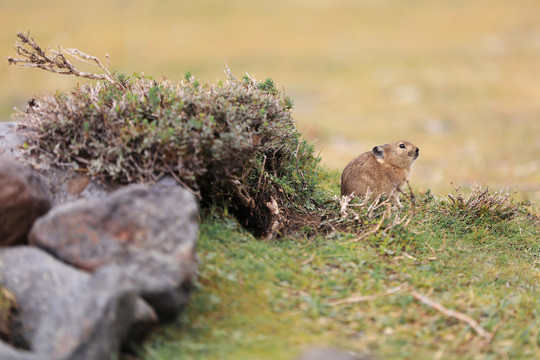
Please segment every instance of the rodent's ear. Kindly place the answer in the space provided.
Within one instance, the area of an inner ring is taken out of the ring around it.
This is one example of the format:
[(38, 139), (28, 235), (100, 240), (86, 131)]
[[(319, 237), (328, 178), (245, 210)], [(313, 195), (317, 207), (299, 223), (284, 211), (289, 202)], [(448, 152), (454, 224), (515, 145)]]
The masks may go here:
[(383, 159), (384, 157), (384, 151), (382, 146), (377, 146), (372, 149), (372, 152), (377, 159)]

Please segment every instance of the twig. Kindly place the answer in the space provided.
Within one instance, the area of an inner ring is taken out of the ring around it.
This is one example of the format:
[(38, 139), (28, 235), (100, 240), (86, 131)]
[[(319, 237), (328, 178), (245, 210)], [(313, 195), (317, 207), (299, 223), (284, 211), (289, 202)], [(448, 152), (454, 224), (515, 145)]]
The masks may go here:
[[(21, 40), (15, 44), (15, 51), (23, 58), (16, 58), (10, 57), (7, 59), (9, 64), (17, 65), (24, 68), (39, 68), (51, 72), (64, 75), (72, 75), (89, 79), (98, 80), (102, 80), (113, 83), (122, 88), (124, 87), (110, 72), (108, 68), (109, 58), (107, 54), (107, 66), (105, 66), (95, 57), (87, 54), (77, 49), (64, 49), (58, 45), (58, 51), (48, 49), (52, 54), (50, 55), (39, 46), (32, 37), (19, 31), (16, 36)], [(78, 70), (64, 55), (68, 55), (79, 61), (98, 67), (104, 71), (102, 75)]]
[(308, 259), (300, 263), (302, 265), (306, 265), (313, 261), (315, 256), (314, 255), (313, 253)]
[(445, 308), (444, 306), (438, 303), (415, 291), (411, 291), (411, 295), (419, 301), (430, 307), (435, 309), (447, 316), (457, 319), (466, 323), (478, 333), (482, 337), (489, 341), (493, 338), (493, 334), (488, 332), (481, 327), (474, 319), (467, 315), (456, 311)]
[(238, 80), (233, 75), (225, 59), (224, 60), (225, 65), (225, 69), (224, 71), (227, 76), (229, 80), (229, 81), (238, 82)]
[(182, 181), (178, 175), (174, 172), (173, 172), (168, 173), (181, 185), (195, 196), (199, 201), (202, 200), (202, 196), (199, 190), (196, 191), (194, 190), (184, 182)]
[(345, 299), (336, 300), (326, 303), (331, 306), (335, 306), (344, 304), (348, 304), (364, 302), (371, 301), (383, 296), (387, 296), (393, 294), (402, 290), (406, 287), (404, 284), (391, 288), (382, 293), (362, 296), (356, 296)]

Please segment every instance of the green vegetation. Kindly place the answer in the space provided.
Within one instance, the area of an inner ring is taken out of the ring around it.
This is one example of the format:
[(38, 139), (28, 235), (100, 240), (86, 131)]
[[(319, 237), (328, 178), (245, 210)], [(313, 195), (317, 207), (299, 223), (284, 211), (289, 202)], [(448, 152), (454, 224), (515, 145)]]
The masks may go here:
[[(470, 206), (466, 209), (456, 209), (452, 201), (425, 194), (416, 199), (417, 214), (407, 226), (376, 234), (357, 242), (355, 234), (339, 232), (324, 236), (285, 238), (268, 242), (255, 238), (226, 213), (210, 209), (203, 213), (199, 241), (199, 254), (202, 260), (200, 275), (193, 298), (184, 315), (175, 323), (160, 328), (142, 348), (139, 358), (151, 360), (188, 359), (292, 359), (306, 347), (328, 345), (383, 359), (531, 359), (540, 357), (540, 294), (540, 219), (527, 215), (527, 204), (516, 204), (507, 198), (500, 206), (517, 210), (511, 217), (502, 218), (498, 211), (475, 212), (492, 201), (494, 194), (472, 189), (474, 193), (464, 199)], [(482, 337), (467, 324), (422, 303), (413, 296), (414, 291), (452, 310), (464, 314), (475, 320), (489, 334), (489, 338)], [(332, 186), (339, 180), (338, 173), (324, 173), (327, 185)], [(404, 202), (405, 208), (399, 211), (405, 217), (411, 202)], [(476, 215), (464, 216), (467, 211)]]

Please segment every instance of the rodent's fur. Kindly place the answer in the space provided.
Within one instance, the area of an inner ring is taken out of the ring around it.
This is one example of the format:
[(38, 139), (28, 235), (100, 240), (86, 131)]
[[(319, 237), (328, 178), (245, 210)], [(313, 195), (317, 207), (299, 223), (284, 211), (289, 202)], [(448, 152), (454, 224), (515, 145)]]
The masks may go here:
[(348, 195), (354, 192), (354, 196), (365, 197), (369, 190), (372, 194), (372, 199), (383, 194), (394, 197), (396, 204), (400, 206), (397, 188), (401, 189), (404, 184), (409, 180), (414, 160), (418, 157), (419, 153), (418, 147), (407, 141), (400, 141), (380, 146), (375, 146), (371, 151), (363, 153), (354, 159), (344, 168), (341, 178), (341, 196)]

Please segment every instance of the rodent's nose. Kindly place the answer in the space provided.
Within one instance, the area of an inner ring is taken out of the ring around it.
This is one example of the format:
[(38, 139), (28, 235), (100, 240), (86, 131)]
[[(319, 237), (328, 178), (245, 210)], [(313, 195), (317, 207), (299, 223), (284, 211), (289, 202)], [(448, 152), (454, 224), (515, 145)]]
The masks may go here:
[(418, 158), (419, 154), (419, 148), (417, 147), (415, 151), (415, 159)]

